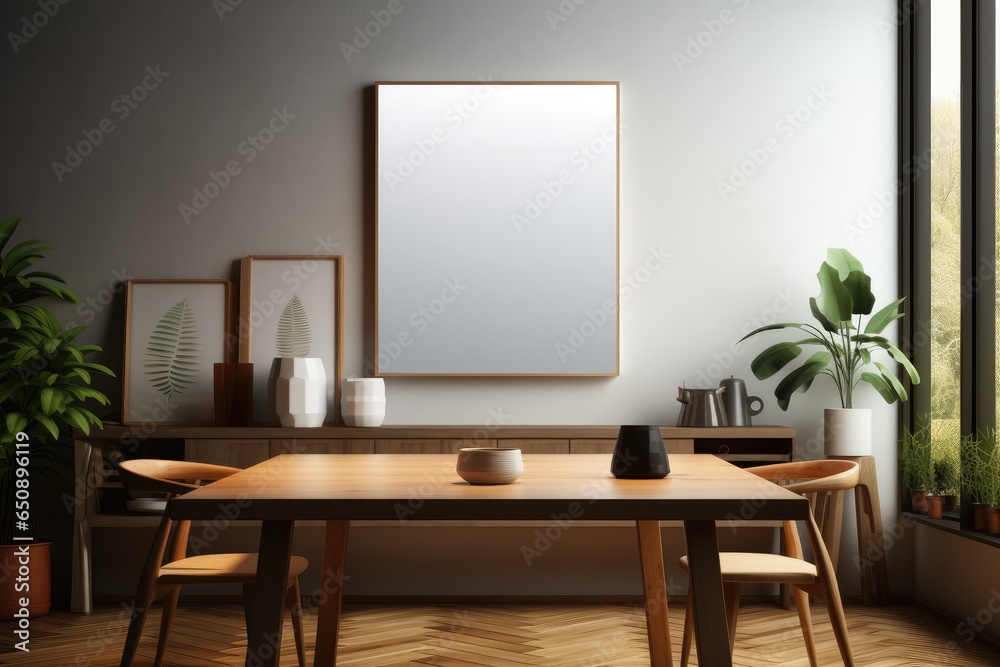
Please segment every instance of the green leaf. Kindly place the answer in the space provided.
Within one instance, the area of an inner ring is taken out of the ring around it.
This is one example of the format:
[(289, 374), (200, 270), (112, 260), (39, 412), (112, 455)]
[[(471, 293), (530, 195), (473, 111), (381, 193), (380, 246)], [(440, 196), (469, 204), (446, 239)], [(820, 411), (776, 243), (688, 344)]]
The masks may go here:
[(779, 406), (783, 411), (787, 411), (791, 395), (796, 391), (808, 387), (812, 380), (826, 369), (832, 357), (828, 351), (817, 351), (804, 364), (790, 373), (779, 383), (774, 392)]
[(758, 379), (762, 380), (772, 376), (801, 354), (802, 350), (797, 344), (789, 342), (782, 342), (771, 346), (762, 351), (751, 363), (751, 370)]
[(46, 415), (50, 415), (55, 411), (54, 390), (50, 388), (40, 390), (40, 400), (42, 412)]
[(308, 317), (304, 307), (297, 294), (293, 294), (291, 299), (281, 312), (277, 326), (276, 339), (276, 351), (278, 357), (308, 357), (311, 350), (311, 331)]
[(24, 430), (28, 423), (28, 417), (22, 413), (11, 411), (6, 414), (5, 421), (8, 433), (15, 434)]
[(75, 409), (73, 408), (67, 408), (66, 410), (61, 416), (65, 422), (82, 430), (84, 433), (89, 434), (90, 429), (90, 425), (86, 418)]
[(37, 412), (32, 415), (33, 419), (43, 425), (52, 436), (54, 438), (59, 438), (59, 429), (56, 423), (48, 416), (39, 412)]
[(871, 278), (866, 274), (860, 271), (851, 271), (843, 283), (850, 295), (852, 300), (852, 314), (870, 314), (875, 302), (875, 297), (871, 290)]
[(885, 338), (881, 336), (866, 334), (858, 334), (851, 337), (851, 340), (861, 343), (869, 343), (886, 350), (891, 357), (903, 366), (910, 378), (911, 384), (919, 384), (920, 380), (918, 372), (911, 362), (903, 352)]
[(899, 306), (904, 302), (905, 297), (897, 300), (891, 303), (874, 314), (869, 320), (865, 328), (865, 333), (880, 334), (892, 322), (904, 316), (899, 310)]
[(871, 363), (871, 354), (867, 349), (863, 347), (859, 347), (858, 352), (864, 365), (867, 365)]
[(839, 327), (844, 325), (840, 323), (850, 322), (853, 311), (850, 293), (840, 279), (836, 268), (824, 262), (817, 275), (820, 285), (820, 293), (816, 299), (818, 309), (829, 322)]
[(21, 216), (11, 216), (4, 220), (0, 225), (0, 251), (2, 251), (8, 241), (16, 230), (21, 220)]
[[(195, 383), (198, 375), (200, 354), (198, 331), (193, 312), (186, 298), (170, 307), (156, 324), (146, 344), (143, 367), (154, 388), (168, 399), (175, 394), (182, 394)], [(75, 367), (75, 371), (82, 372), (82, 367)], [(86, 364), (82, 366), (98, 366)]]
[(906, 401), (908, 397), (907, 393), (904, 387), (888, 368), (883, 364), (876, 361), (875, 365), (879, 370), (884, 379), (889, 385), (898, 399), (902, 402)]
[(861, 262), (845, 249), (839, 248), (830, 248), (827, 252), (826, 263), (837, 269), (840, 281), (845, 281), (851, 272), (864, 272)]
[(761, 327), (747, 334), (737, 342), (742, 342), (755, 335), (763, 332), (791, 328), (803, 329), (805, 325), (800, 323), (781, 323), (777, 324), (774, 324)]
[(820, 311), (815, 297), (810, 297), (809, 302), (812, 313), (815, 319), (817, 319), (825, 331), (835, 333), (839, 331), (839, 328), (824, 316)]
[(861, 376), (862, 381), (866, 382), (876, 389), (886, 402), (890, 404), (894, 402), (897, 397), (881, 375), (870, 372), (863, 372)]
[(21, 320), (15, 311), (5, 307), (0, 307), (0, 314), (6, 316), (13, 326), (16, 329), (21, 327)]

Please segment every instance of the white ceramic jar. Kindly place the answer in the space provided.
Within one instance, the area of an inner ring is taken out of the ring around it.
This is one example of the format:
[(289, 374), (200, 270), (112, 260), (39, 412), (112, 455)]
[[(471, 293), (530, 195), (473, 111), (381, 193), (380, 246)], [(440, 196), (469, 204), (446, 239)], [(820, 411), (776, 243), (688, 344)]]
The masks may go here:
[(348, 378), (344, 380), (341, 401), (341, 410), (346, 426), (373, 427), (380, 426), (385, 418), (386, 402), (384, 378)]
[(306, 357), (278, 357), (273, 360), (268, 383), (268, 405), (271, 419), (279, 422), (282, 427), (321, 427), (327, 414), (327, 380), (322, 359)]

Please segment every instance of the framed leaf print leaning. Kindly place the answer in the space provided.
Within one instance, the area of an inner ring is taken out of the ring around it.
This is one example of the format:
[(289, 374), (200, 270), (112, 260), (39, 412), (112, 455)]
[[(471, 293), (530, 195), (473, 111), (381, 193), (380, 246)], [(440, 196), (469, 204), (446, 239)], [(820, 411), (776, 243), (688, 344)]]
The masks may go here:
[(126, 319), (122, 422), (127, 425), (151, 422), (158, 424), (215, 424), (214, 389), (214, 363), (227, 361), (227, 344), (229, 336), (231, 282), (223, 280), (129, 280), (126, 287)]
[(253, 422), (269, 424), (268, 395), (268, 379), (273, 360), (279, 357), (304, 357), (321, 359), (326, 377), (327, 423), (339, 423), (340, 407), (340, 391), (343, 375), (343, 257), (331, 255), (276, 255), (272, 256), (248, 256), (241, 260), (239, 336), (240, 340), (239, 361), (253, 363)]

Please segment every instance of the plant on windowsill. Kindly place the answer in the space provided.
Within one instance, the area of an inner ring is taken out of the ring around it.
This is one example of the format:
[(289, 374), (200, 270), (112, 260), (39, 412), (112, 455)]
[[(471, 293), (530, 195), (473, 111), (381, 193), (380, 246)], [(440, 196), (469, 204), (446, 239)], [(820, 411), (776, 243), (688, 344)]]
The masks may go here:
[[(758, 379), (764, 380), (781, 371), (809, 347), (818, 348), (802, 365), (787, 373), (774, 390), (780, 409), (787, 410), (792, 394), (797, 391), (804, 393), (819, 375), (829, 375), (836, 385), (841, 403), (841, 409), (827, 409), (823, 418), (827, 456), (859, 456), (871, 454), (871, 410), (853, 408), (855, 388), (862, 382), (871, 385), (887, 403), (907, 400), (909, 394), (892, 369), (872, 356), (881, 350), (903, 367), (913, 385), (920, 383), (919, 375), (905, 354), (881, 334), (893, 321), (903, 316), (899, 309), (904, 299), (898, 299), (871, 315), (876, 299), (871, 290), (871, 278), (864, 272), (862, 264), (846, 249), (831, 248), (817, 275), (820, 287), (819, 295), (809, 299), (812, 315), (818, 323), (780, 323), (761, 327), (744, 336), (741, 341), (763, 332), (781, 329), (797, 329), (806, 335), (800, 340), (778, 343), (765, 349), (751, 362), (751, 370)], [(874, 366), (875, 372), (865, 369)]]
[[(980, 431), (974, 436), (963, 436), (961, 449), (962, 453), (961, 478), (969, 493), (972, 506), (974, 530), (984, 532), (989, 529), (990, 509), (1000, 504), (1000, 455), (997, 451), (996, 430), (991, 430), (984, 432)], [(995, 517), (993, 522), (1000, 521), (1000, 514), (992, 513)], [(1000, 525), (994, 527), (1000, 532)]]
[(928, 511), (927, 495), (934, 482), (932, 459), (931, 434), (930, 418), (926, 415), (917, 418), (914, 430), (904, 429), (903, 437), (899, 440), (899, 455), (902, 465), (903, 482), (910, 494), (912, 510), (916, 512)]
[[(55, 470), (66, 458), (53, 446), (64, 442), (74, 426), (88, 433), (91, 426), (102, 427), (102, 421), (85, 407), (90, 400), (108, 406), (108, 397), (90, 386), (93, 374), (114, 375), (107, 367), (84, 360), (88, 354), (101, 351), (96, 345), (73, 345), (73, 341), (86, 327), (64, 329), (49, 309), (38, 302), (45, 297), (76, 303), (79, 298), (65, 286), (65, 280), (48, 272), (28, 270), (52, 248), (37, 240), (26, 240), (8, 249), (7, 245), (20, 223), (20, 217), (11, 217), (0, 223), (0, 571), (17, 571), (14, 550), (27, 543), (31, 560), (29, 613), (35, 617), (49, 610), (49, 542), (40, 540), (29, 542), (18, 540), (15, 548), (15, 527), (18, 537), (35, 536), (31, 498), (37, 476)], [(0, 583), (0, 618), (12, 618), (24, 593), (15, 590), (16, 577), (5, 577)]]
[(934, 517), (933, 507), (929, 507), (929, 512), (933, 518), (940, 518), (941, 511), (954, 511), (957, 506), (958, 484), (958, 464), (950, 450), (939, 451), (939, 448), (933, 448), (933, 479), (932, 494), (940, 500), (939, 507), (936, 511), (938, 516)]

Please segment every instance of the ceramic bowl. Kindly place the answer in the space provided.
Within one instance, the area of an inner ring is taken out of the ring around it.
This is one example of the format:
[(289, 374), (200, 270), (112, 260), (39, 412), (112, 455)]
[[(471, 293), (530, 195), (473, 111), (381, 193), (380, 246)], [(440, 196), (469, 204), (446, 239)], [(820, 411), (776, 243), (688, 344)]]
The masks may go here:
[(516, 480), (523, 472), (523, 463), (520, 449), (514, 448), (462, 448), (459, 452), (456, 472), (463, 479), (471, 484), (509, 484)]

